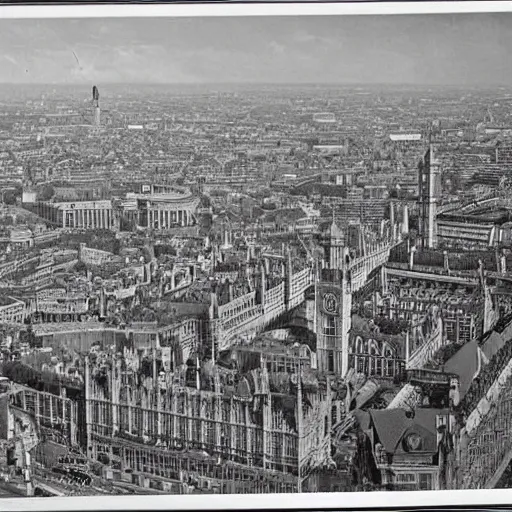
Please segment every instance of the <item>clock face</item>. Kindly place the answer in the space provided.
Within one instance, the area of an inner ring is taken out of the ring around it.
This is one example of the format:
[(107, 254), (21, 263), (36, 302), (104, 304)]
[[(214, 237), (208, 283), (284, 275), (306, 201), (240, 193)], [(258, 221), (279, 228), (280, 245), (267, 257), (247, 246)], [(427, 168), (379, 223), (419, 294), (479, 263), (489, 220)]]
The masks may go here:
[(421, 437), (417, 434), (414, 433), (407, 436), (406, 441), (408, 447), (411, 451), (415, 451), (419, 449), (421, 446), (421, 441), (422, 441)]
[(337, 312), (338, 304), (337, 298), (334, 294), (329, 292), (324, 295), (323, 300), (323, 304), (325, 311), (329, 313), (333, 313), (333, 314)]

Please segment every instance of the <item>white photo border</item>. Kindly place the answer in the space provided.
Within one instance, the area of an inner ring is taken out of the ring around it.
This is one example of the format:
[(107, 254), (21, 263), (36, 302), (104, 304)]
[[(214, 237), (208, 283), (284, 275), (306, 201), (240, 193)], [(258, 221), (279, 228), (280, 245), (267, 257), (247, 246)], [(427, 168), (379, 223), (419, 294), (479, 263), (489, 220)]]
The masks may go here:
[(37, 5), (30, 6), (17, 4), (9, 5), (0, 5), (0, 19), (39, 18), (101, 18), (124, 17), (207, 17), (248, 16), (315, 16), (338, 15), (372, 15), (477, 13), (512, 12), (512, 1), (502, 0), (461, 0), (432, 2), (428, 1), (385, 1), (367, 2), (363, 1), (328, 3), (319, 2), (301, 3), (290, 2), (276, 3), (253, 2), (239, 3), (214, 3), (206, 4), (190, 0), (187, 4), (127, 4)]

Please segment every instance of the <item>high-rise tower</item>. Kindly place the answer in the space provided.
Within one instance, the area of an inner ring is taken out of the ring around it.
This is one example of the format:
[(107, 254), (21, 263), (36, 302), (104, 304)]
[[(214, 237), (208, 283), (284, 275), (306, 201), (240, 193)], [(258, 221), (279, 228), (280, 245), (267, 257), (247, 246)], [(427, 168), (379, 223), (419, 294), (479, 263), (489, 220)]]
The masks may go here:
[(423, 247), (428, 248), (435, 248), (437, 244), (437, 228), (436, 224), (437, 210), (437, 204), (441, 195), (441, 180), (440, 163), (435, 158), (433, 145), (430, 144), (429, 148), (419, 165), (418, 181), (419, 201), (419, 234)]
[(100, 125), (101, 119), (101, 112), (99, 104), (99, 92), (97, 87), (93, 86), (92, 94), (93, 96), (93, 101), (94, 117), (93, 124), (97, 129)]

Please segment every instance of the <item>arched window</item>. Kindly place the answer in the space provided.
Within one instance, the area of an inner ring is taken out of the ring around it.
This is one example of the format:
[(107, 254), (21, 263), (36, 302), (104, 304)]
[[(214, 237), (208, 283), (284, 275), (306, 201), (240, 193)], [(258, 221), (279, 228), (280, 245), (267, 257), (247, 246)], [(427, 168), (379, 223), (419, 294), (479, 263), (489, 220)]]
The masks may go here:
[(375, 356), (380, 355), (380, 349), (379, 345), (377, 341), (373, 339), (372, 339), (370, 340), (369, 341), (369, 351), (370, 355), (374, 355)]

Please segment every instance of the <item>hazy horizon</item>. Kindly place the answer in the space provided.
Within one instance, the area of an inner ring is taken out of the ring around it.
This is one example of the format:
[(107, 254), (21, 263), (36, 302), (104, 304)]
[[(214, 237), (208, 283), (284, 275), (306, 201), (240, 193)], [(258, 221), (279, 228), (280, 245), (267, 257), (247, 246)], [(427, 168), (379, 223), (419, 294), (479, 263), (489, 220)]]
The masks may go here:
[(462, 14), (351, 16), (320, 16), (196, 18), (20, 19), (0, 20), (0, 84), (25, 85), (88, 85), (93, 83), (116, 85), (197, 85), (398, 86), (505, 87), (512, 83), (512, 67), (509, 54), (512, 47), (512, 13)]
[(62, 82), (58, 83), (46, 82), (0, 82), (0, 87), (32, 86), (65, 87), (76, 87), (89, 88), (93, 85), (133, 87), (139, 86), (146, 87), (192, 87), (225, 86), (229, 87), (242, 86), (275, 87), (319, 87), (370, 88), (385, 87), (394, 88), (407, 87), (419, 89), (432, 88), (438, 88), (457, 89), (461, 88), (470, 89), (512, 89), (512, 84), (494, 83), (482, 83), (476, 84), (454, 83), (445, 84), (439, 83), (420, 83), (380, 82), (368, 83), (346, 82), (254, 82), (250, 81), (244, 82), (240, 81), (236, 82), (153, 82), (135, 82), (84, 81), (80, 82)]

